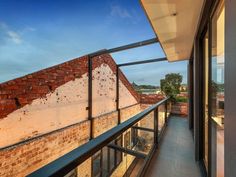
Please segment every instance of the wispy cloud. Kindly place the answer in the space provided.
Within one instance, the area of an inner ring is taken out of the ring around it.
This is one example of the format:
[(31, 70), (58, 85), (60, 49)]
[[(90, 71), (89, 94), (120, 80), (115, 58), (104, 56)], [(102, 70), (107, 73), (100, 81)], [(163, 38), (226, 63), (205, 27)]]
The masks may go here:
[(0, 22), (0, 31), (1, 31), (0, 35), (1, 35), (0, 37), (3, 38), (9, 39), (16, 44), (21, 44), (23, 41), (20, 34), (17, 32), (11, 29), (10, 28), (6, 23), (2, 22)]
[(32, 31), (30, 32), (36, 31), (36, 29), (32, 27), (27, 27), (23, 30), (28, 31)]
[(111, 5), (111, 10), (110, 15), (113, 16), (117, 16), (121, 18), (132, 18), (132, 15), (124, 8), (118, 5)]
[(140, 18), (140, 14), (138, 14), (136, 10), (132, 8), (130, 8), (128, 9), (120, 5), (115, 4), (111, 4), (110, 7), (110, 12), (109, 17), (112, 17), (112, 19), (116, 18), (120, 18), (121, 19), (126, 20), (130, 23), (135, 24), (139, 23), (141, 19)]
[(0, 30), (3, 29), (7, 29), (7, 25), (3, 22), (0, 22)]
[(10, 39), (16, 44), (21, 44), (22, 42), (21, 36), (16, 32), (14, 31), (7, 31), (7, 34)]

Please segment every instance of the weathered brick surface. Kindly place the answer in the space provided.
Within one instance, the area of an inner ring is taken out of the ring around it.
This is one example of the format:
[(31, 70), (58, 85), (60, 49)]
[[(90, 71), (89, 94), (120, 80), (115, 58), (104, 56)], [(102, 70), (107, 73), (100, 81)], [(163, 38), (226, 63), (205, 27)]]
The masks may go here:
[[(96, 137), (100, 135), (110, 129), (116, 126), (118, 122), (118, 113), (119, 112), (115, 111), (114, 112), (96, 117), (93, 119), (93, 123), (94, 129), (93, 136)], [(137, 114), (141, 111), (140, 106), (140, 104), (134, 104), (136, 105), (129, 106), (120, 110), (120, 114), (121, 122), (123, 122), (127, 120), (133, 116)]]
[(77, 58), (72, 60), (52, 67), (30, 74), (10, 81), (0, 84), (0, 95), (1, 99), (0, 104), (0, 118), (3, 118), (13, 111), (26, 105), (31, 103), (35, 99), (45, 97), (49, 92), (53, 92), (56, 88), (64, 84), (69, 81), (80, 77), (88, 71), (88, 56)]
[(121, 122), (123, 122), (127, 120), (141, 111), (140, 104), (138, 104), (128, 107), (120, 109), (120, 114)]
[(93, 118), (93, 137), (96, 137), (100, 135), (106, 131), (116, 126), (118, 122), (118, 112), (117, 111), (107, 114), (99, 116), (95, 118)]
[(188, 103), (176, 103), (172, 105), (171, 109), (171, 113), (174, 114), (183, 116), (187, 116), (188, 114)]
[[(24, 176), (35, 170), (56, 159), (66, 153), (86, 142), (87, 142), (90, 134), (90, 124), (89, 120), (61, 130), (56, 131), (50, 134), (31, 140), (24, 144), (22, 144), (6, 149), (0, 151), (0, 176)], [(31, 104), (33, 100), (44, 97), (50, 92), (54, 92), (56, 88), (70, 81), (80, 77), (88, 72), (88, 56), (83, 56), (83, 57), (72, 60), (22, 77), (0, 84), (0, 119), (4, 118), (10, 113), (28, 104)], [(118, 115), (116, 111), (112, 112), (112, 113), (95, 117), (93, 121), (94, 129), (93, 135), (95, 137), (117, 125), (118, 119)], [(109, 54), (93, 58), (93, 69), (105, 64), (109, 65), (115, 75), (116, 73), (116, 64)], [(121, 119), (123, 122), (140, 111), (140, 105), (138, 104), (133, 106), (121, 109)], [(129, 91), (136, 99), (139, 103), (140, 99), (139, 94), (137, 94), (122, 72), (119, 72), (120, 79)], [(91, 173), (91, 159), (89, 159), (78, 168), (78, 174), (89, 176)]]
[[(112, 70), (115, 75), (116, 73), (116, 68), (117, 66), (115, 62), (111, 56), (107, 54), (104, 55), (100, 56), (98, 56), (93, 58), (93, 69), (94, 69), (102, 64), (108, 64)], [(126, 87), (130, 92), (136, 99), (139, 103), (140, 100), (140, 96), (134, 89), (132, 85), (128, 80), (121, 70), (119, 68), (119, 78)]]
[(91, 175), (92, 167), (91, 169), (92, 159), (90, 158), (88, 159), (84, 162), (78, 166), (77, 171), (77, 176), (80, 177), (90, 177)]
[[(159, 106), (158, 109), (158, 130), (161, 130), (165, 122), (165, 105), (163, 104)], [(153, 123), (154, 111), (151, 112), (151, 113), (147, 115), (144, 119), (139, 122), (143, 123), (147, 123), (142, 126), (144, 127), (148, 127), (153, 129), (154, 127)], [(149, 104), (141, 104), (141, 109), (143, 110), (149, 107), (150, 106), (152, 105)], [(168, 113), (167, 114), (168, 116)]]
[(164, 96), (160, 94), (141, 94), (140, 103), (143, 104), (153, 104), (157, 103), (157, 102), (162, 100), (163, 98), (164, 100)]
[[(90, 121), (85, 121), (70, 127), (52, 133), (33, 140), (27, 143), (23, 144), (0, 151), (0, 176), (24, 176), (32, 172), (50, 162), (54, 160), (84, 143), (88, 141), (90, 133)], [(93, 121), (94, 129), (93, 135), (95, 137), (116, 126), (118, 121), (118, 114), (116, 110), (114, 112), (96, 117), (95, 117)], [(140, 112), (140, 105), (139, 104), (121, 109), (121, 114), (122, 120), (126, 120), (132, 116)], [(78, 174), (82, 176), (90, 176), (91, 172), (91, 159), (89, 159), (79, 166), (77, 170)]]
[[(24, 76), (4, 83), (0, 84), (0, 119), (6, 117), (10, 113), (28, 104), (31, 104), (34, 99), (45, 97), (49, 93), (55, 91), (55, 89), (64, 84), (76, 78), (80, 78), (83, 74), (88, 73), (88, 56), (83, 56), (55, 66)], [(116, 71), (116, 63), (109, 54), (105, 54), (100, 56), (93, 58), (93, 69), (97, 68), (103, 64), (107, 64), (112, 70), (115, 75)], [(134, 97), (139, 101), (139, 94), (134, 90), (132, 86), (122, 72), (119, 72), (120, 79)]]
[(64, 129), (42, 137), (21, 145), (0, 151), (0, 176), (10, 176), (8, 177), (17, 176), (24, 176), (37, 169), (54, 160), (84, 143), (88, 141), (89, 137), (89, 129), (90, 123), (87, 121)]

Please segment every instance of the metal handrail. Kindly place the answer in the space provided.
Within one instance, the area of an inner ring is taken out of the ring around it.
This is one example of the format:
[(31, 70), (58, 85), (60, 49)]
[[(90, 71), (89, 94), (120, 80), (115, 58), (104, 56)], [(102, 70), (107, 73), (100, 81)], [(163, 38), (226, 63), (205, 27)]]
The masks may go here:
[(94, 154), (108, 144), (117, 137), (128, 129), (130, 128), (147, 115), (153, 111), (157, 110), (157, 108), (161, 105), (165, 103), (170, 99), (166, 98), (149, 107), (143, 111), (139, 113), (122, 123), (104, 133), (97, 137), (84, 144), (59, 158), (46, 165), (32, 173), (28, 175), (28, 177), (55, 176), (63, 176), (65, 175), (75, 168)]

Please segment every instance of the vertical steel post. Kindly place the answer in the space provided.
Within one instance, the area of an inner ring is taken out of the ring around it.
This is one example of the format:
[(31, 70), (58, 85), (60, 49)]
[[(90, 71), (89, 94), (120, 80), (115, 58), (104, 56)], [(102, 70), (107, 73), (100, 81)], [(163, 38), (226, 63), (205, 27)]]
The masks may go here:
[(119, 68), (120, 67), (116, 66), (116, 109), (118, 112), (118, 124), (120, 124), (121, 120), (120, 121), (120, 116), (119, 101)]
[(90, 56), (88, 56), (88, 118), (90, 121), (90, 139), (93, 139), (93, 127), (92, 112), (92, 57)]
[(168, 105), (168, 101), (166, 101), (165, 104), (165, 124), (166, 126), (168, 121), (167, 120), (167, 111)]
[(154, 111), (154, 144), (158, 145), (158, 106)]

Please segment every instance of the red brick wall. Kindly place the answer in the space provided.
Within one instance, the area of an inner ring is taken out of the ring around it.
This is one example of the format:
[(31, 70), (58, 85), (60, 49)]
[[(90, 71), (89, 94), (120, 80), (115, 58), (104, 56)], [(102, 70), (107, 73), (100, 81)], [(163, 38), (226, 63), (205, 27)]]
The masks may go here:
[(3, 118), (13, 111), (26, 105), (31, 103), (35, 99), (46, 96), (49, 92), (53, 92), (56, 88), (77, 77), (81, 77), (83, 74), (87, 72), (88, 68), (87, 62), (89, 57), (85, 56), (83, 57), (74, 59), (70, 61), (39, 71), (10, 81), (0, 84), (0, 99), (1, 97), (0, 106), (0, 118)]
[(6, 149), (0, 151), (0, 176), (5, 176), (14, 177), (18, 176), (21, 177), (26, 175), (34, 171), (44, 165), (54, 160), (77, 147), (82, 144), (88, 141), (89, 138), (90, 122), (86, 121), (59, 131), (53, 133), (36, 139), (20, 145)]
[(188, 103), (183, 103), (179, 102), (179, 103), (172, 104), (171, 111), (172, 115), (173, 114), (184, 116), (187, 116), (188, 114)]
[(116, 126), (118, 122), (118, 112), (116, 111), (113, 112), (108, 114), (103, 115), (93, 118), (93, 126), (94, 130), (93, 133), (93, 137), (96, 137), (100, 135), (106, 131)]
[[(24, 176), (29, 173), (48, 163), (84, 143), (88, 141), (90, 126), (89, 120), (70, 127), (30, 140), (26, 143), (22, 143), (12, 147), (0, 150), (0, 176)], [(0, 119), (4, 120), (5, 117), (12, 112), (28, 104), (31, 104), (33, 100), (44, 97), (50, 92), (54, 92), (56, 88), (76, 78), (79, 78), (88, 71), (88, 56), (83, 56), (83, 57), (72, 60), (22, 77), (0, 84)], [(117, 114), (116, 112), (110, 115), (97, 117), (94, 121), (94, 126), (96, 129), (94, 133), (95, 136), (104, 132), (117, 124)], [(116, 64), (109, 54), (93, 58), (93, 69), (107, 63), (114, 73), (116, 72)], [(122, 72), (120, 72), (120, 79), (133, 96), (139, 101), (139, 94), (137, 94)], [(122, 110), (123, 115), (129, 115), (137, 113), (137, 105), (134, 112), (131, 107), (126, 111)], [(101, 127), (101, 121), (103, 124)]]
[[(35, 99), (45, 97), (49, 93), (54, 91), (58, 87), (76, 78), (80, 78), (84, 74), (88, 72), (88, 56), (83, 56), (55, 66), (33, 73), (10, 81), (0, 84), (0, 119), (6, 117), (10, 113), (26, 105), (31, 103)], [(114, 73), (116, 73), (116, 64), (110, 55), (106, 54), (93, 58), (93, 70), (103, 64), (108, 64)], [(139, 96), (122, 72), (120, 72), (120, 79), (134, 97), (139, 101)]]
[(123, 122), (127, 120), (131, 117), (142, 111), (140, 105), (141, 104), (135, 104), (135, 105), (120, 109), (120, 114), (121, 122)]
[[(93, 58), (93, 69), (94, 69), (102, 64), (108, 64), (114, 73), (115, 75), (116, 73), (116, 64), (112, 57), (109, 55), (101, 55), (103, 56), (98, 56)], [(119, 68), (119, 78), (126, 87), (130, 92), (136, 99), (139, 103), (140, 99), (140, 96), (134, 89), (132, 85), (128, 80), (121, 70)]]
[[(8, 148), (0, 151), (0, 176), (7, 176), (11, 177), (20, 176), (18, 177), (24, 176), (34, 171), (48, 163), (69, 152), (75, 148), (87, 142), (88, 142), (90, 133), (90, 121), (85, 121), (78, 124), (69, 127), (35, 139), (23, 144), (18, 145), (14, 147)], [(117, 111), (107, 114), (94, 118), (93, 122), (94, 126), (94, 130), (93, 135), (95, 137), (101, 134), (117, 125), (118, 118), (117, 115)], [(140, 112), (140, 105), (136, 103), (136, 105), (125, 108), (122, 109), (121, 119), (126, 120), (132, 116)], [(78, 171), (79, 174), (85, 174), (90, 176), (91, 168), (91, 164), (89, 159), (85, 164), (79, 166)]]
[(141, 94), (140, 103), (143, 104), (154, 104), (163, 99), (164, 99), (164, 96), (160, 94)]

